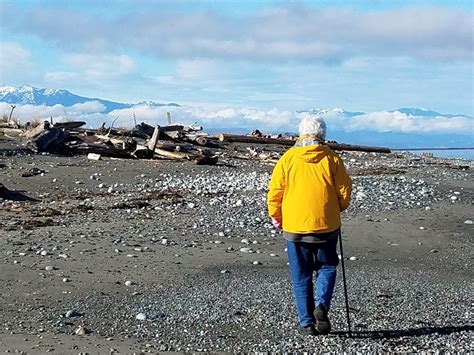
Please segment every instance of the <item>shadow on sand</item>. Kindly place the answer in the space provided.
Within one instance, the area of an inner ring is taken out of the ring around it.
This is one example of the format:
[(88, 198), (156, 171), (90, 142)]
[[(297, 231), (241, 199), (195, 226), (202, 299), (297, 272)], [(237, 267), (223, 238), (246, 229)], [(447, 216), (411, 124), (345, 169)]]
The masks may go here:
[[(416, 328), (412, 328), (397, 330), (364, 331), (352, 331), (352, 335), (351, 338), (358, 339), (371, 339), (375, 340), (384, 339), (391, 339), (405, 337), (413, 337), (430, 335), (434, 334), (445, 335), (466, 331), (474, 331), (474, 326), (470, 325), (465, 325), (463, 326), (454, 326), (438, 327), (428, 326)], [(332, 333), (335, 335), (348, 336), (347, 331), (341, 331)]]
[(18, 190), (11, 190), (3, 189), (1, 192), (0, 197), (4, 198), (5, 200), (18, 201), (39, 201), (35, 199), (28, 196), (24, 194), (24, 191)]

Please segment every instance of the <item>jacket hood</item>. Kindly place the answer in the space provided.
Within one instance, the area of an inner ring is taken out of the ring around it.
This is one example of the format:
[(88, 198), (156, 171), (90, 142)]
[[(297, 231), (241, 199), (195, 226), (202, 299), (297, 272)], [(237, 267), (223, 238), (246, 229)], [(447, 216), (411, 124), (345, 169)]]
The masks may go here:
[(296, 146), (293, 148), (295, 156), (307, 162), (314, 163), (318, 162), (329, 154), (329, 147), (324, 145), (320, 145), (314, 144), (315, 145), (302, 146), (300, 147)]

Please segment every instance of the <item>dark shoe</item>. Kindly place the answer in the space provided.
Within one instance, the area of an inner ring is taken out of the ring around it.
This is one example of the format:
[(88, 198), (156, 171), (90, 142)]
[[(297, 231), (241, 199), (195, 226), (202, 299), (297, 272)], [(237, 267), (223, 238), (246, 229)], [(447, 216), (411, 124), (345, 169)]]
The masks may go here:
[(314, 325), (312, 324), (302, 327), (303, 326), (300, 326), (299, 329), (300, 334), (303, 335), (307, 336), (308, 335), (317, 335), (317, 333)]
[(316, 330), (317, 330), (319, 334), (325, 335), (329, 333), (331, 329), (331, 325), (328, 317), (328, 313), (324, 306), (321, 304), (316, 307), (314, 313), (316, 320)]

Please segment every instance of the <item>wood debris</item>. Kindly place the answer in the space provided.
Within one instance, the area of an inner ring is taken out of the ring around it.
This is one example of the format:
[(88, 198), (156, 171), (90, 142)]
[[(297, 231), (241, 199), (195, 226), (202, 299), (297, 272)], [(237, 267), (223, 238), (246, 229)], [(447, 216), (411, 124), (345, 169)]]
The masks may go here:
[[(192, 125), (173, 124), (169, 115), (167, 126), (152, 126), (143, 122), (130, 129), (105, 127), (105, 123), (98, 129), (84, 129), (85, 122), (76, 121), (54, 123), (45, 121), (35, 125), (27, 124), (23, 127), (0, 127), (4, 134), (9, 130), (20, 131), (19, 135), (23, 137), (29, 147), (36, 151), (64, 155), (87, 155), (89, 159), (98, 160), (103, 157), (133, 159), (158, 159), (180, 161), (192, 161), (199, 165), (216, 165), (220, 156), (252, 160), (259, 160), (272, 163), (277, 161), (286, 147), (293, 146), (296, 142), (294, 138), (280, 135), (274, 136), (265, 136), (258, 129), (247, 135), (223, 134), (216, 136), (212, 136), (202, 131), (204, 127)], [(332, 150), (346, 150), (385, 153), (390, 153), (390, 149), (382, 147), (373, 147), (325, 142)], [(229, 144), (234, 142), (264, 146), (263, 150), (248, 146), (244, 152), (237, 150)]]

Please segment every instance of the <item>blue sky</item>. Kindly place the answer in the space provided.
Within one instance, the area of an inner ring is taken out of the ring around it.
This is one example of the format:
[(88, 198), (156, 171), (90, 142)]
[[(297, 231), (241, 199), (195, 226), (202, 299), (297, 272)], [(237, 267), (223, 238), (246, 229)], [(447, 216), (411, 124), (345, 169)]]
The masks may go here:
[(473, 11), (471, 1), (169, 1), (136, 0), (132, 1), (0, 0), (0, 85), (15, 85), (28, 84), (39, 87), (67, 89), (80, 95), (129, 102), (149, 100), (207, 107), (292, 111), (308, 109), (341, 107), (347, 110), (371, 112), (407, 107), (421, 107), (443, 112), (473, 115)]

